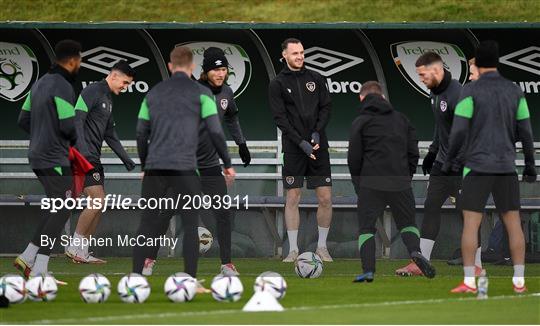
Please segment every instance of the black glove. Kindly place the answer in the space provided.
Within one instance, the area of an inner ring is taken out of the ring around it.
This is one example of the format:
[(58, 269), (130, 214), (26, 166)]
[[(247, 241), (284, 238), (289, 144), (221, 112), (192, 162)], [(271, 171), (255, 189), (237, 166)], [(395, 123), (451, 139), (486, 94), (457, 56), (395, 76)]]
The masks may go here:
[(307, 156), (311, 156), (313, 152), (313, 146), (308, 142), (304, 140), (303, 139), (299, 145), (299, 147), (305, 152)]
[(250, 152), (246, 144), (247, 143), (243, 143), (239, 145), (239, 154), (243, 163), (244, 163), (244, 167), (246, 167), (250, 164), (251, 160), (251, 157)]
[(132, 171), (136, 166), (135, 162), (131, 160), (127, 160), (129, 161), (124, 162), (124, 164), (126, 168), (128, 171)]
[(320, 144), (320, 134), (316, 131), (311, 134), (311, 143), (314, 144)]
[(423, 160), (422, 166), (423, 174), (426, 175), (431, 173), (431, 170), (436, 158), (436, 153), (432, 152), (428, 152), (428, 153)]
[(523, 173), (523, 181), (530, 183), (534, 183), (536, 181), (537, 177), (537, 173), (534, 165), (526, 165), (524, 170)]

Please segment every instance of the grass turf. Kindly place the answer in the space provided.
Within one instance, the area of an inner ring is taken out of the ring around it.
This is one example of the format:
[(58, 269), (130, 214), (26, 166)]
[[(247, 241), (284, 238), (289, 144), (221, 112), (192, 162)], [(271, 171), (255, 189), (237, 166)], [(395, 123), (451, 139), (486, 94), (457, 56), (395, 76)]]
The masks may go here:
[[(400, 278), (393, 275), (394, 270), (407, 262), (403, 260), (378, 260), (375, 282), (368, 284), (352, 284), (352, 279), (359, 270), (359, 262), (355, 260), (341, 260), (326, 264), (323, 274), (319, 279), (300, 279), (294, 272), (292, 265), (271, 259), (239, 259), (235, 261), (240, 272), (245, 294), (238, 303), (221, 303), (214, 301), (210, 294), (198, 295), (191, 303), (177, 304), (170, 303), (163, 292), (163, 283), (167, 276), (182, 269), (179, 261), (175, 259), (159, 259), (154, 275), (148, 279), (152, 287), (152, 294), (144, 304), (126, 304), (121, 302), (116, 292), (116, 284), (122, 275), (130, 270), (131, 262), (130, 258), (110, 258), (105, 265), (76, 265), (61, 257), (51, 259), (50, 268), (58, 279), (69, 282), (68, 286), (60, 287), (56, 300), (48, 303), (32, 302), (12, 306), (8, 309), (0, 309), (0, 323), (106, 324), (317, 324), (529, 324), (540, 324), (540, 283), (540, 265), (528, 265), (526, 271), (529, 294), (519, 296), (513, 293), (510, 279), (512, 267), (487, 265), (489, 276), (489, 300), (477, 301), (474, 295), (462, 295), (450, 294), (449, 290), (461, 281), (462, 269), (457, 266), (448, 266), (443, 262), (436, 262), (438, 276), (431, 280), (419, 277)], [(288, 282), (287, 294), (281, 302), (287, 311), (280, 313), (242, 313), (241, 309), (253, 292), (253, 282), (257, 275), (268, 270), (279, 272)], [(93, 305), (82, 303), (77, 290), (80, 279), (93, 271), (107, 275), (114, 288), (107, 303)], [(218, 271), (219, 263), (217, 259), (200, 259), (199, 278), (205, 278), (208, 287), (211, 279)], [(0, 275), (16, 271), (11, 266), (12, 258), (0, 258)]]

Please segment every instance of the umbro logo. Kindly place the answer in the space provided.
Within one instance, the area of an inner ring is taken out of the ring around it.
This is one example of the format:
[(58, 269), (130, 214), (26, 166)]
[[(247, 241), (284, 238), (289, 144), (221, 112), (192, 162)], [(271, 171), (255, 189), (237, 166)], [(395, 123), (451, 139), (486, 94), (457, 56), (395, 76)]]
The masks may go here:
[(316, 46), (308, 48), (304, 51), (305, 57), (304, 61), (306, 68), (318, 72), (323, 76), (328, 77), (337, 73), (364, 62), (364, 59), (347, 54), (324, 48)]
[(222, 60), (216, 60), (215, 63), (216, 66), (222, 65)]
[(500, 63), (520, 69), (540, 76), (540, 47), (536, 46), (531, 46), (526, 48), (513, 52), (503, 56), (499, 58)]
[(108, 75), (112, 67), (118, 62), (124, 60), (133, 68), (149, 62), (148, 58), (123, 51), (110, 48), (103, 46), (99, 46), (81, 53), (82, 61), (81, 66), (86, 68), (92, 70)]

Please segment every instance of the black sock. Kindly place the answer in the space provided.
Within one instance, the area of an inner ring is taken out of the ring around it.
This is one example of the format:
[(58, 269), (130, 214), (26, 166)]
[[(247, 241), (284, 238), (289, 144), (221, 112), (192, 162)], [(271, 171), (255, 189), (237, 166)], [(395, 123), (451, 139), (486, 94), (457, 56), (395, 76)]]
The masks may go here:
[(374, 234), (361, 234), (358, 241), (359, 243), (360, 254), (361, 258), (363, 271), (364, 273), (371, 272), (375, 273), (375, 241)]

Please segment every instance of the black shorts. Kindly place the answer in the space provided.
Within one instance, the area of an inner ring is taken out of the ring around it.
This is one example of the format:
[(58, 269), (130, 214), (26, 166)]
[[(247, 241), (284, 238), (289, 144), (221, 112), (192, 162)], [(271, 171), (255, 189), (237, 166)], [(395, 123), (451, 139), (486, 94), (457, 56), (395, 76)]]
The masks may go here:
[(484, 211), (490, 192), (492, 194), (495, 205), (498, 212), (503, 213), (520, 209), (520, 197), (519, 182), (517, 173), (495, 174), (489, 174), (470, 171), (463, 180), (463, 184), (461, 200), (463, 210), (482, 212)]
[(282, 173), (283, 181), (283, 185), (285, 189), (299, 188), (303, 187), (304, 178), (307, 178), (307, 188), (312, 189), (324, 186), (332, 186), (330, 159), (328, 149), (320, 149), (314, 152), (316, 159), (315, 161), (303, 153), (291, 153), (287, 152), (283, 153), (283, 168)]
[(104, 184), (104, 174), (103, 167), (101, 166), (97, 166), (92, 170), (87, 173), (85, 177), (85, 182), (84, 187), (96, 186), (97, 185), (103, 186)]

